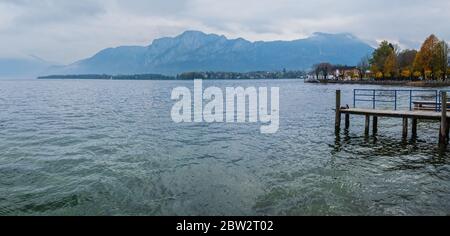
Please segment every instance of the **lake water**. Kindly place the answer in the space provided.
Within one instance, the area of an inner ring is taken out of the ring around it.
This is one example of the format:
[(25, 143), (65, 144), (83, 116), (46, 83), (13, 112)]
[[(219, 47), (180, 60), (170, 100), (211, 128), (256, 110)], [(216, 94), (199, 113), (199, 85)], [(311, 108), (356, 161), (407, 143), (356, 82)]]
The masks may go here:
[(193, 81), (88, 81), (2, 80), (0, 84), (0, 215), (418, 215), (446, 215), (450, 213), (450, 153), (437, 147), (439, 123), (420, 122), (418, 140), (401, 140), (401, 119), (379, 119), (379, 136), (364, 137), (363, 117), (352, 117), (350, 131), (342, 130), (339, 136), (335, 136), (334, 117), (335, 89), (343, 89), (343, 104), (352, 104), (352, 89), (357, 88), (380, 88), (373, 86), (304, 84), (301, 80), (211, 81), (204, 82), (204, 86), (214, 85), (219, 87), (256, 86), (280, 87), (280, 130), (277, 134), (265, 135), (259, 132), (260, 124), (174, 124), (169, 114), (174, 103), (170, 98), (172, 89), (178, 86), (193, 87)]

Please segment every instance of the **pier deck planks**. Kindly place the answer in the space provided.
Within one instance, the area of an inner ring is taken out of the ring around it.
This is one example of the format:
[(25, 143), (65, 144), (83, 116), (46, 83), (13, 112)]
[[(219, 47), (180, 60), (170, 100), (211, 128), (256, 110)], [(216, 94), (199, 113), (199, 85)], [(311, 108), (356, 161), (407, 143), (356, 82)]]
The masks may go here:
[[(342, 109), (339, 111), (343, 114), (361, 115), (365, 115), (381, 117), (387, 117), (408, 118), (419, 119), (440, 120), (441, 118), (441, 112), (427, 111), (406, 111), (396, 110), (398, 111), (390, 110), (382, 110), (366, 109), (354, 108), (350, 108), (348, 109)], [(447, 112), (447, 118), (450, 118), (450, 112)]]

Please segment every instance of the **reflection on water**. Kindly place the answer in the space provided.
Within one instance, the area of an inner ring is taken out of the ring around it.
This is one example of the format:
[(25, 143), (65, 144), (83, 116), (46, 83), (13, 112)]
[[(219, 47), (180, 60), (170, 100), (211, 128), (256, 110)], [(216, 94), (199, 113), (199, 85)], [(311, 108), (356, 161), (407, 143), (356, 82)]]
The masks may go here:
[[(331, 154), (335, 155), (342, 151), (355, 154), (353, 155), (369, 156), (374, 159), (379, 156), (386, 157), (394, 157), (399, 158), (411, 156), (411, 155), (427, 153), (430, 158), (426, 158), (422, 160), (414, 160), (410, 162), (408, 158), (404, 160), (408, 163), (413, 163), (421, 164), (425, 167), (426, 164), (447, 164), (449, 160), (447, 158), (448, 147), (439, 145), (437, 144), (429, 143), (416, 137), (408, 139), (404, 138), (385, 137), (378, 135), (351, 136), (349, 130), (344, 130), (344, 132), (336, 134), (336, 140)], [(404, 165), (404, 167), (411, 166), (409, 165)], [(358, 152), (352, 152), (356, 150)]]
[(364, 136), (364, 118), (352, 117), (350, 130), (341, 130), (335, 136), (334, 121), (335, 89), (343, 90), (343, 104), (352, 104), (352, 92), (354, 88), (379, 88), (379, 86), (344, 86), (308, 84), (295, 80), (221, 81), (206, 81), (204, 86), (230, 87), (243, 86), (280, 87), (280, 131), (272, 136), (259, 133), (260, 124), (174, 124), (169, 114), (173, 103), (170, 99), (171, 89), (180, 86), (192, 87), (192, 81), (0, 81), (0, 215), (411, 215), (418, 214), (445, 215), (450, 213), (450, 156), (447, 148), (437, 147), (437, 132), (439, 124), (432, 122), (420, 122), (417, 139), (402, 140), (400, 119), (379, 119), (377, 135)]

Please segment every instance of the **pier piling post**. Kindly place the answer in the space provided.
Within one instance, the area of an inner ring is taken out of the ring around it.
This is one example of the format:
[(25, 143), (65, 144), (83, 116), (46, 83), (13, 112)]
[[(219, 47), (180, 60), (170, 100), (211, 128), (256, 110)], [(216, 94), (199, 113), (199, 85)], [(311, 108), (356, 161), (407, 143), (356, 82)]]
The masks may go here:
[(448, 137), (447, 133), (448, 129), (447, 118), (447, 93), (445, 92), (441, 92), (441, 123), (440, 128), (439, 143), (444, 145), (448, 144)]
[(370, 117), (371, 116), (367, 115), (365, 117), (365, 135), (369, 135), (370, 130), (369, 126), (370, 128)]
[(450, 131), (449, 119), (447, 119), (446, 124), (447, 124), (446, 127), (446, 132), (447, 144), (450, 140), (450, 135), (449, 131)]
[(345, 129), (347, 129), (348, 130), (350, 126), (350, 115), (349, 114), (345, 114)]
[(335, 122), (335, 126), (336, 130), (340, 129), (341, 119), (341, 114), (340, 110), (341, 106), (341, 90), (336, 90), (336, 108), (335, 112), (336, 112)]
[(417, 126), (418, 122), (417, 118), (412, 118), (412, 136), (413, 138), (417, 138)]
[(373, 135), (376, 135), (378, 131), (378, 118), (379, 117), (375, 116), (373, 118)]
[(403, 117), (403, 128), (402, 135), (405, 140), (408, 136), (408, 119), (407, 117)]

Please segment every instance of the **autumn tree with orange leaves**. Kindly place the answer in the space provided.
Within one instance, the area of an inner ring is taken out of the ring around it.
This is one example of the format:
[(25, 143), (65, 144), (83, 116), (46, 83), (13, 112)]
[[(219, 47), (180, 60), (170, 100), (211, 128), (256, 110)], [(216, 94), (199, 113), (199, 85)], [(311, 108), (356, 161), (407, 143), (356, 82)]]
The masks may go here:
[(441, 41), (434, 35), (430, 35), (425, 41), (422, 45), (420, 50), (417, 54), (413, 66), (415, 71), (426, 79), (436, 80), (437, 79), (446, 79), (447, 75), (448, 65), (448, 46), (445, 41)]

